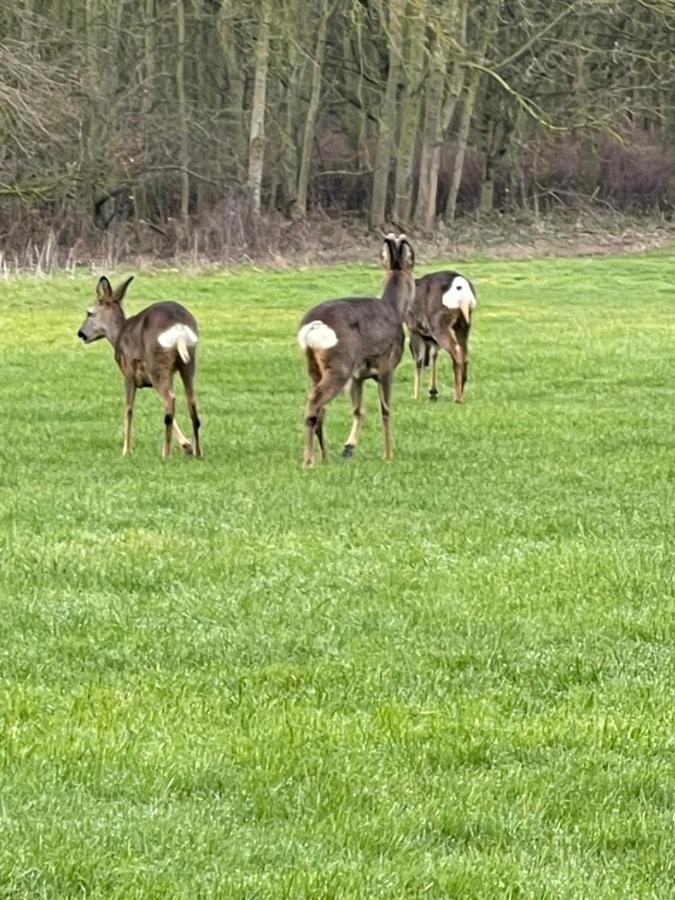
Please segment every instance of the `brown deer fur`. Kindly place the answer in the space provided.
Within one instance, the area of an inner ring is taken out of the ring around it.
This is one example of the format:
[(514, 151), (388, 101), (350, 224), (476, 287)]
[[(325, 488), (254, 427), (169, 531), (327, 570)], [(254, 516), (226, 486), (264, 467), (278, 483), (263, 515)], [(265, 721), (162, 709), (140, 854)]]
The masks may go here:
[[(198, 338), (198, 327), (194, 316), (180, 304), (172, 301), (163, 301), (151, 305), (127, 319), (121, 303), (132, 278), (128, 278), (114, 292), (107, 278), (103, 277), (98, 281), (95, 305), (87, 310), (87, 316), (77, 334), (86, 344), (106, 337), (113, 347), (115, 359), (124, 376), (126, 399), (123, 456), (131, 453), (131, 429), (135, 396), (137, 388), (154, 387), (163, 399), (165, 428), (162, 452), (164, 459), (170, 454), (172, 431), (181, 447), (186, 453), (201, 457), (199, 433), (200, 423), (197, 410), (194, 382), (196, 363), (195, 348)], [(175, 417), (175, 394), (173, 388), (173, 380), (176, 370), (183, 381), (193, 430), (193, 445), (189, 441), (179, 427)]]
[(452, 360), (454, 373), (454, 401), (461, 404), (468, 375), (468, 345), (472, 316), (476, 303), (476, 296), (472, 283), (458, 272), (443, 271), (424, 276), (416, 280), (415, 299), (406, 323), (410, 333), (410, 347), (415, 363), (414, 399), (418, 399), (423, 371), (431, 360), (430, 400), (436, 400), (438, 393), (437, 370), (437, 360), (440, 348), (446, 349)]
[(378, 384), (384, 435), (384, 458), (392, 458), (393, 450), (389, 419), (394, 371), (402, 356), (405, 338), (402, 326), (411, 306), (414, 295), (414, 252), (406, 236), (390, 234), (384, 239), (383, 254), (386, 273), (382, 298), (346, 298), (327, 301), (311, 309), (301, 321), (298, 336), (299, 345), (306, 351), (307, 367), (312, 383), (305, 410), (305, 442), (304, 465), (311, 466), (314, 462), (313, 438), (316, 434), (323, 459), (327, 459), (327, 447), (324, 433), (325, 407), (340, 391), (349, 386), (353, 409), (353, 426), (342, 451), (343, 457), (351, 456), (358, 442), (364, 416), (362, 401), (363, 382), (372, 377)]

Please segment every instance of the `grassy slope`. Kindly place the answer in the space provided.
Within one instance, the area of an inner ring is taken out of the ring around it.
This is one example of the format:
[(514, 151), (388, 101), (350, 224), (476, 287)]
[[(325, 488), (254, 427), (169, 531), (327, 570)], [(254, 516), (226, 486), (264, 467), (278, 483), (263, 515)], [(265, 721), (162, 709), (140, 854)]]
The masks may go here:
[[(675, 257), (654, 257), (464, 265), (480, 292), (466, 405), (451, 404), (447, 360), (439, 404), (412, 403), (410, 358), (400, 367), (394, 397), (395, 461), (384, 465), (375, 387), (366, 389), (368, 417), (359, 456), (305, 473), (300, 467), (305, 374), (293, 333), (302, 310), (327, 296), (378, 291), (380, 272), (358, 268), (202, 276), (141, 274), (129, 292), (130, 311), (166, 295), (185, 300), (203, 328), (199, 380), (206, 460), (201, 464), (178, 455), (160, 464), (161, 407), (148, 391), (138, 396), (133, 459), (121, 459), (122, 384), (106, 345), (78, 346), (74, 337), (95, 280), (20, 280), (3, 285), (0, 594), (0, 896), (249, 897), (672, 897), (675, 762), (673, 752), (673, 425), (675, 386)], [(328, 435), (336, 452), (349, 429), (349, 406), (342, 397), (328, 409)]]

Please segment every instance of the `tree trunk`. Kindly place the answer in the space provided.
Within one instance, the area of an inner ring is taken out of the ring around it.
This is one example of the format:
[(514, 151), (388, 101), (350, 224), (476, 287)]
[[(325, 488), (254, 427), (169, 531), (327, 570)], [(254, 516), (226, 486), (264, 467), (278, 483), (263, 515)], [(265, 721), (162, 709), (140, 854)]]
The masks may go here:
[(296, 197), (292, 209), (292, 213), (294, 217), (304, 218), (307, 210), (307, 195), (313, 146), (321, 93), (328, 21), (330, 13), (327, 0), (322, 0), (321, 17), (312, 67), (311, 88), (310, 99), (305, 121), (302, 145), (300, 165)]
[(283, 51), (285, 70), (285, 78), (281, 79), (286, 84), (274, 128), (278, 153), (277, 161), (272, 167), (269, 207), (273, 208), (276, 202), (276, 195), (280, 185), (282, 189), (282, 207), (286, 215), (290, 215), (296, 196), (299, 165), (299, 158), (295, 125), (297, 116), (298, 96), (303, 80), (305, 64), (304, 54), (300, 54), (302, 62), (298, 63), (299, 47), (292, 34), (288, 39)]
[(265, 109), (269, 55), (270, 23), (270, 0), (262, 0), (260, 11), (260, 19), (255, 51), (255, 70), (249, 146), (248, 185), (251, 207), (254, 214), (259, 215), (261, 207), (261, 201), (265, 143)]
[(436, 203), (441, 144), (441, 110), (443, 99), (443, 88), (445, 72), (445, 56), (441, 44), (437, 41), (433, 49), (424, 103), (423, 141), (420, 159), (418, 192), (414, 218), (417, 226), (427, 229), (432, 227), (436, 213)]
[[(386, 201), (391, 158), (393, 137), (397, 116), (397, 91), (401, 68), (401, 49), (402, 22), (405, 0), (389, 0), (389, 17), (388, 26), (389, 48), (389, 63), (386, 84), (380, 111), (378, 135), (373, 177), (369, 222), (371, 230), (385, 225)], [(380, 8), (384, 15), (384, 7)]]
[(189, 176), (188, 125), (187, 114), (184, 69), (185, 47), (185, 17), (184, 0), (177, 0), (176, 6), (177, 22), (177, 44), (176, 77), (178, 108), (179, 151), (181, 171), (181, 188), (180, 213), (183, 224), (187, 225), (189, 210)]
[[(463, 90), (466, 77), (466, 66), (457, 53), (454, 59), (441, 115), (443, 137), (445, 138), (452, 123), (456, 107)], [(456, 4), (449, 14), (448, 28), (450, 33), (457, 35), (457, 40), (462, 47), (466, 46), (468, 7), (468, 0), (456, 0)]]
[(480, 70), (474, 69), (472, 71), (462, 110), (457, 143), (457, 148), (454, 161), (450, 187), (446, 205), (445, 216), (446, 221), (451, 222), (455, 220), (457, 199), (461, 182), (468, 141), (481, 74)]
[(426, 3), (422, 2), (415, 11), (409, 25), (409, 42), (406, 75), (405, 95), (402, 105), (398, 140), (393, 218), (400, 223), (406, 223), (410, 220), (413, 200), (414, 166), (415, 149), (418, 133), (421, 110), (421, 105), (419, 93), (424, 59), (424, 32), (426, 23), (425, 10)]
[[(464, 100), (458, 135), (457, 150), (454, 162), (450, 188), (447, 200), (445, 214), (445, 220), (451, 222), (455, 220), (457, 199), (461, 182), (469, 135), (477, 96), (483, 73), (479, 68), (473, 68), (470, 73), (467, 91)], [(487, 12), (485, 24), (477, 51), (477, 61), (483, 65), (486, 54), (494, 35), (499, 5), (499, 0), (492, 0)]]
[(100, 184), (102, 150), (107, 146), (109, 129), (109, 116), (102, 99), (102, 87), (99, 75), (101, 65), (105, 65), (101, 49), (103, 45), (100, 39), (100, 10), (97, 0), (85, 0), (85, 53), (87, 64), (86, 84), (88, 92), (87, 100), (83, 110), (83, 138), (80, 151), (80, 167), (84, 172), (87, 189), (91, 191), (91, 200), (95, 200)]
[(354, 13), (354, 19), (344, 29), (342, 44), (344, 63), (344, 70), (343, 74), (346, 102), (343, 115), (344, 126), (354, 150), (358, 172), (366, 170), (370, 167), (370, 159), (367, 141), (367, 132), (366, 101), (364, 97), (364, 81), (362, 68), (363, 46), (363, 34), (364, 28), (362, 18)]
[(479, 217), (492, 211), (494, 204), (494, 164), (496, 156), (494, 148), (494, 135), (495, 123), (490, 120), (486, 124), (486, 134), (488, 138), (488, 145), (485, 151), (482, 182), (480, 190), (480, 194), (478, 212)]
[(444, 137), (452, 119), (458, 95), (460, 94), (463, 80), (463, 66), (456, 59), (449, 78), (447, 74), (449, 37), (453, 36), (462, 44), (465, 34), (467, 10), (466, 0), (446, 0), (435, 23), (435, 32), (430, 57), (430, 68), (425, 95), (425, 106), (422, 149), (420, 158), (418, 194), (415, 215), (415, 224), (430, 230), (435, 222), (441, 153)]
[(228, 84), (225, 105), (225, 127), (229, 138), (228, 146), (232, 155), (232, 164), (239, 178), (243, 180), (246, 171), (248, 150), (244, 124), (245, 119), (244, 106), (246, 70), (237, 48), (236, 37), (236, 19), (231, 7), (231, 0), (224, 0), (218, 13), (217, 31), (225, 63)]
[(154, 0), (145, 0), (145, 6), (143, 26), (144, 42), (144, 82), (141, 107), (143, 115), (147, 115), (151, 107), (155, 70), (155, 45)]

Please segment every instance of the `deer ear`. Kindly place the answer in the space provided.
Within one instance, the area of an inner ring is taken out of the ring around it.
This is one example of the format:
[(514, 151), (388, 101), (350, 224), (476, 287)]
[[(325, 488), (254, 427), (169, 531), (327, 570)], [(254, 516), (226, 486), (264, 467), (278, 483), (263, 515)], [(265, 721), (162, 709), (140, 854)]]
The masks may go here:
[(382, 251), (382, 257), (385, 268), (389, 270), (395, 268), (396, 262), (398, 255), (395, 236), (393, 233), (390, 233), (385, 236)]
[(130, 276), (116, 288), (112, 296), (113, 301), (121, 304), (123, 300), (129, 285), (135, 276)]
[(104, 276), (100, 278), (100, 279), (97, 285), (96, 292), (96, 296), (97, 302), (104, 304), (108, 304), (112, 302), (113, 298), (112, 288), (108, 279)]
[(415, 255), (412, 246), (406, 237), (403, 235), (400, 240), (399, 251), (400, 265), (402, 269), (411, 270), (413, 269), (415, 262)]

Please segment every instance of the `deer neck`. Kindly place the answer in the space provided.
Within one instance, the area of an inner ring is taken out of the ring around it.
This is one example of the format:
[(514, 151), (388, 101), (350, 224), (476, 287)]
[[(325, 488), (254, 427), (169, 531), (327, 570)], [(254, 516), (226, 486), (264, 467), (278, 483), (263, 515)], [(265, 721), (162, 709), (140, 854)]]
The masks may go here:
[(395, 311), (396, 318), (402, 322), (406, 319), (412, 305), (414, 297), (414, 281), (409, 273), (398, 270), (394, 270), (389, 273), (385, 287), (383, 300)]
[(124, 311), (120, 304), (115, 304), (113, 316), (106, 330), (106, 337), (113, 347), (116, 348), (120, 333), (124, 325), (126, 318)]

